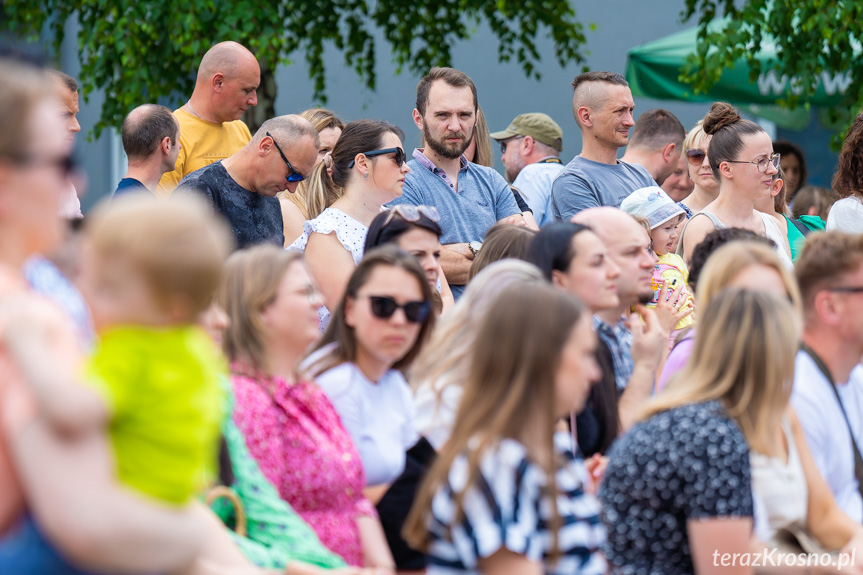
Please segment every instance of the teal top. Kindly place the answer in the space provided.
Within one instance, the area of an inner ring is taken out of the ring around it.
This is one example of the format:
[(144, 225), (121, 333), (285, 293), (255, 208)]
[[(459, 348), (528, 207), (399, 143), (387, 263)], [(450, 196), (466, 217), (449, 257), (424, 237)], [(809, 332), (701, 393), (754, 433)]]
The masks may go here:
[(783, 214), (786, 221), (787, 229), (786, 235), (790, 248), (792, 261), (796, 262), (803, 248), (805, 237), (795, 225), (792, 220)]
[[(278, 491), (264, 476), (259, 467), (248, 451), (244, 437), (233, 421), (232, 415), (234, 399), (229, 382), (225, 378), (224, 383), (228, 405), (222, 428), (223, 435), (226, 442), (234, 476), (233, 488), (242, 502), (247, 515), (248, 537), (242, 537), (232, 532), (232, 538), (247, 558), (257, 566), (269, 569), (284, 569), (289, 562), (298, 561), (328, 568), (344, 567), (345, 563), (342, 558), (330, 551), (322, 544), (314, 531), (279, 495)], [(224, 500), (214, 501), (214, 510), (228, 526), (234, 524), (234, 515), (232, 506)]]

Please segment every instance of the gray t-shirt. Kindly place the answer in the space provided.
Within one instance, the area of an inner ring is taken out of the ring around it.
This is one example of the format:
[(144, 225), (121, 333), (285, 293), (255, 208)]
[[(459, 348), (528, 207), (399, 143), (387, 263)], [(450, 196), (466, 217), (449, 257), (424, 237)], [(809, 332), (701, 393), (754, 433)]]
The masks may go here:
[(230, 176), (219, 160), (185, 176), (179, 183), (175, 193), (182, 194), (194, 194), (204, 197), (217, 213), (221, 214), (228, 222), (234, 234), (239, 249), (262, 243), (272, 243), (282, 247), (284, 243), (284, 229), (280, 204), (277, 198), (262, 195), (243, 188)]
[(570, 161), (553, 182), (551, 196), (552, 209), (555, 221), (567, 221), (578, 212), (589, 208), (603, 206), (619, 207), (622, 201), (635, 190), (645, 187), (656, 186), (656, 182), (641, 165), (619, 162), (615, 164), (606, 164), (586, 159), (581, 156), (577, 156)]

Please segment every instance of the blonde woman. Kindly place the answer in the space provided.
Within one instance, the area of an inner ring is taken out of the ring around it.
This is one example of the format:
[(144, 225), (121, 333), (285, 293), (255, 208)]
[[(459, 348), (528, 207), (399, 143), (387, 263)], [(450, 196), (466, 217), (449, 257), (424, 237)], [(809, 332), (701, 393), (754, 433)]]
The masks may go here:
[(717, 198), (719, 191), (719, 183), (714, 174), (708, 159), (708, 151), (711, 137), (705, 133), (703, 127), (703, 120), (699, 120), (686, 137), (683, 144), (683, 156), (687, 162), (690, 178), (694, 183), (694, 187), (691, 193), (679, 203), (687, 213), (687, 220), (696, 213), (700, 212)]
[(425, 437), (435, 449), (440, 449), (448, 440), (463, 393), (462, 386), (467, 376), (468, 365), (474, 348), (477, 343), (477, 328), (480, 321), (491, 309), (492, 302), (502, 289), (510, 285), (524, 285), (543, 282), (543, 277), (539, 269), (528, 263), (516, 260), (503, 260), (491, 264), (473, 278), (461, 299), (442, 318), (422, 352), (417, 358), (409, 374), (409, 380), (414, 390), (414, 423), (419, 434)]
[[(779, 296), (789, 298), (797, 310), (801, 309), (801, 301), (796, 282), (792, 274), (767, 241), (733, 240), (721, 246), (710, 256), (699, 276), (696, 295), (699, 309), (705, 309), (716, 294), (728, 287), (766, 291)], [(662, 390), (672, 376), (683, 368), (692, 353), (695, 333), (695, 327), (678, 341), (669, 354), (663, 367), (656, 391)]]
[(403, 531), (409, 544), (429, 554), (429, 575), (458, 572), (579, 574), (606, 573), (606, 563), (599, 550), (606, 536), (598, 520), (599, 504), (587, 491), (590, 482), (582, 459), (574, 454), (568, 432), (554, 433), (555, 422), (568, 413), (580, 410), (599, 371), (593, 355), (596, 343), (588, 310), (574, 297), (542, 282), (508, 286), (497, 296), (478, 324), (477, 338), (463, 385), (464, 395), (451, 435), (424, 480)]
[[(809, 535), (826, 549), (858, 548), (862, 529), (839, 511), (808, 450), (802, 431), (789, 405), (795, 358), (802, 328), (799, 310), (786, 296), (728, 288), (713, 297), (703, 315), (690, 362), (645, 410), (641, 421), (613, 447), (600, 494), (604, 504), (604, 518), (610, 534), (606, 553), (612, 565), (647, 572), (704, 573), (715, 571), (714, 553), (748, 553), (754, 544), (752, 530), (771, 547), (779, 546), (783, 533), (793, 533), (802, 545)], [(748, 567), (738, 567), (737, 573), (751, 573)]]
[[(310, 190), (320, 190), (319, 180), (310, 186), (310, 179), (299, 183), (295, 192), (285, 191), (277, 195), (280, 202), (284, 226), (285, 246), (289, 246), (294, 240), (302, 234), (304, 221), (317, 217), (331, 202), (327, 198), (312, 194)], [(319, 150), (316, 165), (325, 161), (325, 157), (331, 153), (345, 126), (344, 122), (330, 110), (322, 108), (314, 108), (303, 111), (299, 115), (310, 121), (318, 133), (321, 146)]]

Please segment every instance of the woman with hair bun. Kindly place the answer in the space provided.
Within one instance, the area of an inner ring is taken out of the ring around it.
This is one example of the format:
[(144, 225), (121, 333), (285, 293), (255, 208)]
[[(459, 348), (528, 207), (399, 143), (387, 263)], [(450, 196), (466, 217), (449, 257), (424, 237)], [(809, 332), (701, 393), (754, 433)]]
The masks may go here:
[(684, 259), (705, 236), (716, 229), (731, 227), (747, 229), (773, 240), (778, 246), (777, 251), (788, 266), (792, 265), (787, 240), (775, 221), (768, 215), (757, 211), (754, 206), (758, 199), (769, 196), (774, 175), (778, 173), (779, 155), (774, 153), (770, 136), (756, 123), (742, 118), (730, 104), (719, 102), (712, 105), (702, 124), (705, 134), (712, 136), (708, 151), (708, 161), (719, 184), (719, 196), (690, 219), (682, 231), (677, 252)]

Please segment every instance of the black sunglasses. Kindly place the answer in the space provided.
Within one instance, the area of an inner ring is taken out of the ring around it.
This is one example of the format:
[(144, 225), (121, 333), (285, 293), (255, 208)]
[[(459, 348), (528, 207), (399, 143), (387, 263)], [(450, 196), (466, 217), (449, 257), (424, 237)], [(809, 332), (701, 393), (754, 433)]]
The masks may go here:
[(505, 155), (508, 144), (518, 139), (522, 139), (526, 136), (519, 135), (499, 142), (501, 153)]
[(275, 147), (279, 153), (281, 157), (287, 165), (290, 171), (286, 178), (288, 182), (293, 183), (303, 181), (306, 177), (295, 170), (277, 143), (270, 133), (266, 131), (266, 136), (270, 137)]
[[(395, 153), (395, 161), (397, 166), (400, 167), (404, 164), (406, 157), (404, 150), (400, 147), (393, 147), (395, 148), (390, 148), (366, 152), (362, 152), (364, 156), (370, 157), (382, 155), (391, 153)], [(355, 164), (355, 160), (352, 160), (348, 166), (348, 168), (352, 168)]]
[(702, 164), (707, 153), (699, 149), (687, 149), (686, 152), (687, 159), (690, 164), (697, 166)]
[(68, 177), (78, 167), (72, 155), (63, 155), (52, 157), (35, 154), (17, 154), (8, 156), (14, 163), (23, 166), (46, 166), (53, 167), (59, 170), (64, 177)]
[(396, 302), (394, 298), (387, 296), (369, 296), (371, 311), (377, 317), (383, 319), (389, 319), (399, 308), (403, 309), (406, 320), (412, 323), (423, 323), (427, 318), (431, 308), (430, 302), (426, 301), (412, 301), (401, 305)]

